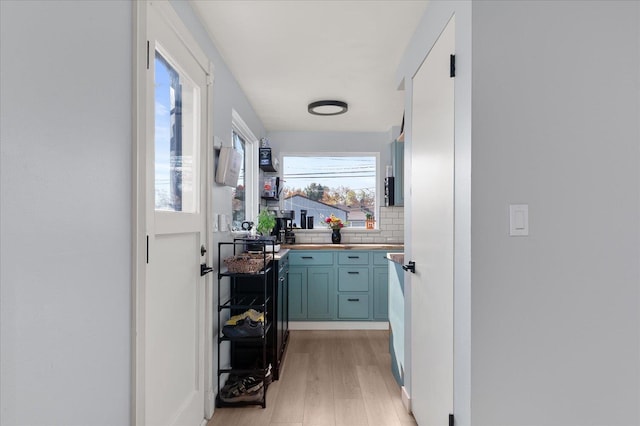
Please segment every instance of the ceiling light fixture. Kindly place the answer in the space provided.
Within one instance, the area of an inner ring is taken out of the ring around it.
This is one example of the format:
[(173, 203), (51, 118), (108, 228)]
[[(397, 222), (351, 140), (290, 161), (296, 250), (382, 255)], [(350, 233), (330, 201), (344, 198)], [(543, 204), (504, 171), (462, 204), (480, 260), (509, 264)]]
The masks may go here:
[(341, 101), (333, 100), (323, 100), (319, 101), (313, 102), (308, 105), (308, 113), (315, 115), (328, 116), (339, 115), (347, 112), (348, 108), (347, 103)]

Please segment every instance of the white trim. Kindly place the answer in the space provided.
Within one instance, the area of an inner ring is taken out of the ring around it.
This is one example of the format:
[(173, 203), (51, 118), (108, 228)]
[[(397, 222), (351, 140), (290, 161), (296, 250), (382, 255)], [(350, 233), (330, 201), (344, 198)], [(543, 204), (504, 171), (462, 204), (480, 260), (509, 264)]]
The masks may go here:
[[(215, 396), (213, 392), (215, 368), (213, 354), (213, 324), (214, 288), (213, 283), (215, 271), (208, 275), (205, 281), (205, 341), (204, 389), (205, 393), (204, 410), (204, 419), (211, 419), (215, 410)], [(214, 133), (212, 117), (213, 113), (214, 79), (214, 63), (209, 62), (209, 71), (207, 79), (207, 123), (206, 150), (207, 154), (205, 175), (210, 176), (215, 169), (215, 162), (213, 152), (213, 137)], [(213, 235), (214, 226), (212, 214), (213, 210), (213, 180), (205, 178), (206, 190), (206, 232), (207, 254), (205, 261), (211, 267), (214, 263), (213, 255), (215, 247)]]
[(245, 220), (253, 221), (258, 216), (259, 196), (259, 183), (258, 150), (259, 146), (258, 139), (236, 110), (232, 108), (232, 130), (239, 134), (245, 142)]
[(146, 130), (147, 100), (146, 64), (147, 60), (147, 2), (132, 2), (134, 30), (132, 60), (133, 68), (132, 107), (132, 134), (133, 138), (132, 151), (132, 246), (131, 331), (131, 408), (130, 421), (132, 425), (144, 424), (144, 406), (143, 402), (145, 397), (144, 387), (145, 373), (144, 356), (145, 350), (144, 341), (145, 317), (144, 290), (146, 279), (146, 219), (145, 215), (146, 207), (146, 177), (145, 173), (147, 128)]
[(186, 48), (207, 75), (212, 71), (211, 67), (211, 63), (187, 28), (178, 16), (168, 0), (153, 0), (148, 2), (149, 6), (155, 7), (160, 13), (167, 23), (173, 30)]
[(402, 403), (407, 412), (407, 413), (411, 413), (411, 399), (404, 385), (401, 388), (401, 395)]
[(388, 321), (289, 321), (289, 330), (389, 330), (389, 325)]

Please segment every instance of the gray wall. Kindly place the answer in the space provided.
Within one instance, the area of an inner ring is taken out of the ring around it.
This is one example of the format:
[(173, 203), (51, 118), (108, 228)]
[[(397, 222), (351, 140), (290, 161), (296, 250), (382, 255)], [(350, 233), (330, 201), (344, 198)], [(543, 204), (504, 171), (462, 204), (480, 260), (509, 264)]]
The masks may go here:
[[(526, 2), (482, 1), (473, 5), (472, 305), (472, 424), (477, 425), (640, 425), (639, 404), (640, 169), (638, 120), (639, 114), (639, 2)], [(530, 237), (508, 237), (508, 204), (529, 203)]]
[[(411, 78), (451, 14), (456, 14), (456, 269), (455, 404), (457, 425), (640, 425), (640, 133), (638, 125), (640, 116), (640, 2), (540, 2), (461, 2), (435, 1), (430, 4), (397, 72), (399, 82), (404, 78), (408, 115), (411, 103)], [(530, 237), (508, 237), (508, 205), (529, 203)], [(470, 213), (471, 258), (467, 258), (464, 223)], [(471, 182), (471, 205), (465, 204), (466, 183)], [(406, 251), (410, 251), (411, 228), (407, 222)], [(465, 321), (470, 311), (470, 335), (466, 336)], [(465, 272), (471, 266), (470, 283), (465, 282)], [(405, 208), (410, 218), (411, 209), (409, 201)], [(408, 129), (408, 150), (412, 132)]]
[[(1, 5), (1, 112), (1, 294), (1, 364), (0, 423), (4, 425), (126, 425), (130, 421), (131, 337), (131, 253), (132, 139), (131, 135), (132, 63), (132, 3), (128, 1), (66, 1), (16, 2), (2, 0)], [(265, 135), (264, 128), (187, 2), (171, 3), (215, 66), (213, 132), (230, 144), (232, 108), (237, 110), (258, 138)], [(216, 212), (231, 214), (230, 189), (216, 185), (213, 191)], [(230, 236), (214, 233), (213, 244)]]
[(1, 1), (0, 5), (1, 25), (1, 204), (0, 341), (1, 353), (0, 424), (5, 425), (128, 425), (130, 405), (131, 173), (132, 8), (130, 1), (58, 2), (25, 2)]
[[(204, 52), (214, 64), (213, 101), (213, 134), (222, 139), (225, 146), (231, 146), (232, 124), (232, 110), (236, 110), (246, 124), (258, 139), (265, 136), (265, 128), (248, 101), (244, 93), (225, 63), (200, 20), (187, 1), (170, 0), (174, 9), (190, 31)], [(213, 203), (213, 213), (232, 216), (232, 188), (214, 183), (212, 191)], [(218, 243), (222, 241), (231, 241), (233, 238), (230, 232), (214, 232), (210, 241), (211, 264), (218, 269), (217, 261), (218, 255)], [(216, 343), (213, 341), (212, 356), (205, 359), (213, 375), (217, 364), (217, 356)], [(211, 300), (213, 304), (217, 304), (217, 286), (209, 284), (207, 288), (207, 300)], [(217, 315), (212, 315), (208, 320), (214, 335), (217, 335)], [(209, 394), (209, 406), (205, 408), (209, 412), (213, 411), (212, 397), (218, 390), (211, 388), (206, 390)], [(223, 366), (227, 361), (227, 354), (223, 353), (221, 357)], [(215, 375), (212, 386), (218, 385)], [(228, 296), (223, 289), (222, 298)], [(227, 255), (223, 253), (222, 258)]]

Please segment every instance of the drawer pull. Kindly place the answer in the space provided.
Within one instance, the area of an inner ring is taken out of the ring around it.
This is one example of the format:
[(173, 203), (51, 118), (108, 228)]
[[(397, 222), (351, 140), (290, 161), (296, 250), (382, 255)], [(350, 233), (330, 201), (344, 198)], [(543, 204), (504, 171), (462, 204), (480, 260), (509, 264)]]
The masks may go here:
[(313, 257), (311, 256), (302, 256), (302, 259), (313, 259)]
[(359, 272), (357, 271), (348, 271), (348, 274), (359, 274)]
[(348, 256), (349, 259), (358, 259), (361, 257), (357, 256)]
[(348, 298), (347, 300), (352, 302), (356, 302), (360, 300), (359, 298)]

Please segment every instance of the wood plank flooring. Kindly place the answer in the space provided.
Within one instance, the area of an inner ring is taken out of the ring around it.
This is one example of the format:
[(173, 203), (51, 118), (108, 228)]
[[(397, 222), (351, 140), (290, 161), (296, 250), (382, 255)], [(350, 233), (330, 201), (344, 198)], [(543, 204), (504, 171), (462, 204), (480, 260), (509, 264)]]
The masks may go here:
[(301, 331), (290, 332), (290, 338), (280, 378), (269, 386), (267, 394), (267, 408), (255, 407), (217, 408), (208, 426), (394, 426), (417, 425), (412, 416), (405, 411), (401, 401), (400, 390), (391, 373), (388, 346), (389, 332), (377, 330)]

